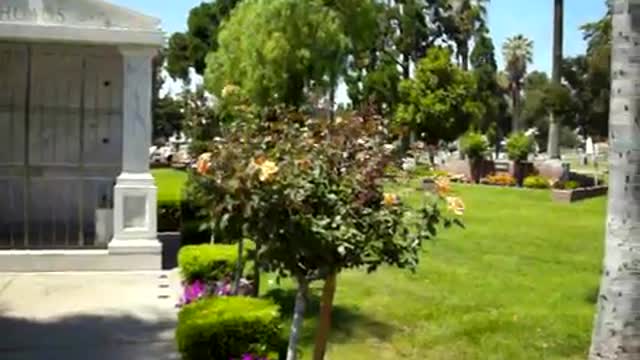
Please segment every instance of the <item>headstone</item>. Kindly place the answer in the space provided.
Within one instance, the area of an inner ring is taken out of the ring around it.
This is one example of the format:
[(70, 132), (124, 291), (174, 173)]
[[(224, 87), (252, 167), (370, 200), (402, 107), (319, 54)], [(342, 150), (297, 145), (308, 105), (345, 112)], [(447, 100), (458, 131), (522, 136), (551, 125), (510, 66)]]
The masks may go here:
[(510, 171), (511, 163), (507, 161), (496, 161), (495, 164), (495, 171), (499, 173), (509, 173)]
[(595, 154), (595, 150), (593, 141), (591, 137), (588, 137), (586, 142), (586, 146), (585, 151), (588, 156), (592, 156)]

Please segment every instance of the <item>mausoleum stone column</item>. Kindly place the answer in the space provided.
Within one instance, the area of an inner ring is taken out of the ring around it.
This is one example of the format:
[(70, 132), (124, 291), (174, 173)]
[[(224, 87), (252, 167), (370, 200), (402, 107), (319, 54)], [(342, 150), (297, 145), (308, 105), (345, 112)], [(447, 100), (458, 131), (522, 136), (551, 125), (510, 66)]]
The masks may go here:
[(110, 253), (131, 254), (161, 254), (161, 245), (157, 238), (157, 212), (156, 208), (157, 189), (149, 168), (149, 148), (151, 144), (152, 126), (152, 60), (158, 49), (142, 47), (121, 47), (124, 70), (123, 95), (123, 141), (122, 172), (117, 179), (114, 194), (114, 237), (109, 246)]

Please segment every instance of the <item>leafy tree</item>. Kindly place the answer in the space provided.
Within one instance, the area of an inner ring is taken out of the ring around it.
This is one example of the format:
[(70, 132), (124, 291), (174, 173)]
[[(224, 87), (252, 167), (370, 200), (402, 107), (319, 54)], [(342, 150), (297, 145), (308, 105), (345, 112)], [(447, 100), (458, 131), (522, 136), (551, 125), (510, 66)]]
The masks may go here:
[(205, 83), (209, 91), (219, 95), (226, 85), (233, 84), (240, 86), (253, 102), (260, 106), (271, 106), (281, 104), (297, 107), (304, 105), (308, 93), (318, 88), (328, 88), (337, 84), (336, 77), (344, 66), (347, 41), (338, 14), (317, 0), (275, 0), (271, 1), (250, 0), (242, 2), (223, 26), (218, 39), (220, 48), (208, 56)]
[(506, 64), (506, 72), (508, 76), (509, 91), (511, 95), (512, 107), (512, 131), (519, 131), (521, 126), (520, 115), (521, 108), (520, 99), (522, 87), (522, 82), (526, 75), (528, 65), (532, 62), (533, 52), (533, 42), (522, 35), (517, 35), (507, 39), (503, 46), (503, 54)]
[(476, 81), (477, 87), (478, 100), (484, 104), (484, 113), (475, 126), (482, 131), (487, 131), (493, 124), (497, 124), (499, 128), (503, 128), (504, 120), (507, 115), (505, 111), (507, 107), (505, 103), (505, 93), (498, 82), (497, 64), (495, 58), (495, 49), (492, 41), (489, 35), (486, 33), (481, 35), (477, 38), (470, 58), (473, 69), (473, 74)]
[(187, 88), (181, 95), (181, 99), (184, 112), (184, 121), (183, 125), (185, 134), (191, 139), (190, 153), (194, 156), (201, 154), (207, 147), (210, 140), (221, 135), (221, 117), (213, 105), (212, 100), (206, 93), (202, 87), (198, 87), (194, 92)]
[(484, 36), (486, 32), (487, 4), (490, 0), (451, 0), (451, 8), (448, 13), (449, 15), (446, 20), (446, 31), (449, 39), (455, 44), (458, 63), (465, 71), (469, 70), (469, 56), (472, 40)]
[(450, 50), (442, 48), (434, 48), (417, 65), (415, 79), (405, 80), (401, 85), (401, 92), (403, 99), (398, 108), (396, 119), (399, 124), (407, 126), (413, 130), (430, 145), (436, 145), (441, 141), (450, 141), (454, 140), (468, 129), (470, 124), (482, 114), (483, 106), (475, 99), (476, 85), (473, 75), (462, 70), (452, 63)]
[[(550, 84), (550, 80), (546, 72), (534, 71), (527, 75), (523, 82), (523, 99), (521, 103), (520, 118), (522, 125), (528, 127), (535, 127), (542, 131), (548, 127), (548, 112), (546, 106), (546, 91)], [(543, 133), (547, 134), (546, 129)]]
[[(350, 53), (348, 71), (345, 77), (350, 99), (355, 106), (374, 107), (379, 114), (390, 115), (395, 112), (400, 99), (398, 86), (401, 80), (411, 79), (411, 68), (438, 43), (445, 40), (445, 21), (449, 7), (449, 0), (390, 0), (388, 1), (371, 1), (373, 5), (370, 12), (366, 13), (369, 19), (373, 13), (376, 18), (376, 24), (363, 29), (372, 33), (374, 41), (364, 42), (365, 46), (361, 47)], [(355, 17), (362, 16), (357, 13)]]
[(175, 133), (180, 132), (182, 128), (183, 119), (182, 106), (181, 102), (167, 95), (161, 96), (162, 89), (165, 83), (163, 72), (164, 65), (166, 58), (166, 51), (162, 51), (153, 61), (153, 72), (152, 83), (153, 95), (152, 99), (153, 119), (153, 139), (163, 138), (167, 138), (171, 136)]
[(558, 122), (562, 122), (565, 126), (576, 127), (576, 120), (577, 104), (569, 88), (562, 84), (552, 83), (547, 74), (543, 72), (534, 71), (527, 76), (524, 82), (524, 99), (522, 104), (521, 117), (522, 123), (529, 127), (535, 127), (539, 130), (538, 141), (541, 145), (546, 145), (549, 138), (548, 130), (551, 116), (554, 116)]
[(215, 51), (218, 47), (218, 35), (222, 22), (227, 19), (231, 12), (241, 0), (218, 0), (210, 2), (203, 2), (191, 10), (188, 19), (188, 30), (184, 33), (174, 33), (169, 40), (168, 57), (168, 71), (171, 76), (187, 81), (189, 80), (189, 69), (194, 68), (196, 72), (202, 75), (206, 67), (205, 61), (207, 54), (211, 51)]
[(563, 78), (568, 84), (571, 89), (578, 106), (577, 116), (579, 125), (583, 130), (585, 134), (605, 138), (608, 134), (608, 126), (610, 102), (611, 44), (611, 15), (609, 11), (602, 19), (592, 23), (585, 24), (582, 28), (587, 45), (587, 54), (565, 59), (563, 66)]
[(184, 117), (182, 105), (184, 104), (179, 99), (175, 99), (168, 95), (156, 100), (153, 109), (153, 137), (154, 139), (171, 137), (173, 134), (180, 133), (183, 127)]
[[(385, 168), (391, 159), (386, 142), (385, 124), (378, 118), (351, 117), (334, 122), (307, 119), (296, 113), (289, 113), (287, 117), (271, 122), (240, 122), (231, 127), (225, 138), (211, 144), (210, 163), (199, 177), (201, 196), (212, 210), (216, 227), (254, 240), (259, 254), (258, 265), (284, 276), (292, 276), (298, 285), (287, 359), (295, 359), (310, 282), (324, 279), (320, 331), (328, 328), (338, 273), (351, 268), (364, 268), (371, 273), (383, 264), (412, 269), (418, 264), (422, 241), (433, 238), (439, 225), (459, 224), (458, 219), (441, 212), (441, 195), (429, 195), (418, 213), (401, 203), (397, 195), (384, 193), (382, 178)], [(459, 199), (452, 198), (448, 200), (453, 213), (462, 214), (464, 206)], [(314, 358), (321, 359), (324, 354), (324, 345), (321, 340)], [(442, 192), (448, 190), (445, 183), (441, 185)]]

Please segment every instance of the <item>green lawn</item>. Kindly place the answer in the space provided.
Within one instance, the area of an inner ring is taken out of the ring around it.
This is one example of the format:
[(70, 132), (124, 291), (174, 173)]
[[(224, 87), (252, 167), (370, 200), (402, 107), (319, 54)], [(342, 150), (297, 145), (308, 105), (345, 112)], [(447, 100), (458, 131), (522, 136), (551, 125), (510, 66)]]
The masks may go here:
[(161, 169), (155, 169), (151, 171), (156, 181), (156, 185), (158, 186), (158, 201), (177, 201), (181, 199), (182, 190), (188, 176), (186, 172), (174, 169), (166, 168)]
[[(334, 324), (328, 359), (422, 359), (444, 360), (449, 359), (585, 359), (588, 349), (603, 246), (605, 203), (604, 198), (571, 205), (556, 204), (551, 201), (550, 192), (465, 186), (457, 188), (469, 208), (465, 219), (467, 229), (447, 232), (436, 241), (426, 246), (420, 267), (415, 274), (393, 269), (384, 269), (370, 276), (354, 270), (340, 275), (334, 317)], [(304, 340), (305, 359), (310, 357), (317, 304), (315, 296), (306, 325)], [(292, 293), (275, 291), (289, 312), (292, 302)], [(411, 198), (412, 190), (405, 188), (398, 190)]]
[[(549, 192), (487, 187), (460, 186), (457, 190), (467, 204), (466, 228), (446, 232), (436, 241), (426, 245), (421, 265), (415, 274), (400, 270), (385, 268), (372, 275), (350, 270), (339, 277), (333, 328), (328, 357), (335, 360), (433, 359), (438, 360), (457, 359), (506, 359), (584, 359), (588, 349), (603, 246), (605, 207), (604, 198), (569, 205), (552, 203)], [(155, 170), (161, 200), (178, 196), (187, 174), (173, 170)], [(318, 299), (319, 282), (309, 308), (303, 341), (304, 359), (310, 358)], [(268, 285), (266, 279), (262, 291), (269, 292), (281, 302), (285, 313), (290, 313), (294, 296), (288, 287), (278, 291), (276, 284)], [(395, 186), (394, 190), (410, 201), (416, 201), (414, 186)]]

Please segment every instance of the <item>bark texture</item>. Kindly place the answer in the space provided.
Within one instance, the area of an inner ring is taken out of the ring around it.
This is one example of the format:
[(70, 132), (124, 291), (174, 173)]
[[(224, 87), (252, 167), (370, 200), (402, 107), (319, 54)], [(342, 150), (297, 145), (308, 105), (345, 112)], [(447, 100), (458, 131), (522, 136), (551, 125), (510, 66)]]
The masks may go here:
[(325, 355), (331, 326), (331, 320), (333, 303), (336, 289), (337, 278), (337, 274), (331, 273), (325, 280), (322, 295), (320, 313), (320, 321), (315, 340), (314, 353), (313, 360), (323, 360)]
[(291, 327), (288, 348), (286, 360), (297, 360), (298, 356), (297, 348), (302, 330), (304, 315), (308, 294), (308, 284), (307, 280), (303, 278), (298, 278), (298, 287), (295, 301), (293, 319)]
[(640, 0), (615, 0), (613, 4), (613, 30), (611, 112), (610, 117), (610, 181), (604, 264), (589, 359), (594, 360), (623, 360), (640, 359), (640, 56)]

